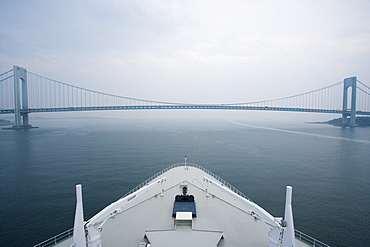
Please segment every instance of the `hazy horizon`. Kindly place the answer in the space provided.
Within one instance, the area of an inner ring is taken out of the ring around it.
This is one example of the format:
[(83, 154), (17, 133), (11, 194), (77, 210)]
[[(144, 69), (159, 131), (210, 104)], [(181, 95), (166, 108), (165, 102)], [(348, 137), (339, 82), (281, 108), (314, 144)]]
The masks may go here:
[[(295, 95), (324, 87), (353, 76), (370, 86), (370, 2), (365, 0), (345, 1), (328, 0), (324, 1), (275, 1), (271, 0), (255, 1), (143, 1), (53, 1), (37, 0), (33, 1), (0, 1), (0, 72), (4, 72), (16, 65), (43, 76), (84, 88), (127, 97), (159, 101), (193, 103), (227, 103), (261, 101)], [(125, 113), (105, 112), (90, 114), (135, 116), (145, 114), (155, 117), (166, 117), (171, 114), (180, 117), (211, 117), (218, 114), (227, 117), (231, 115), (244, 115), (251, 118), (283, 118), (320, 120), (331, 119), (336, 115), (265, 112), (228, 113), (212, 111), (175, 112), (161, 111), (156, 112), (126, 111)]]

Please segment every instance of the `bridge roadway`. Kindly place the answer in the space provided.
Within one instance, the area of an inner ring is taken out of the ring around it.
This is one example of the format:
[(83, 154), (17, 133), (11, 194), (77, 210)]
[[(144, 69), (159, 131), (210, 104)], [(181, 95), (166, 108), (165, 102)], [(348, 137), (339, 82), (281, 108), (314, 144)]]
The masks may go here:
[[(116, 106), (106, 106), (84, 107), (73, 107), (51, 108), (37, 108), (21, 109), (21, 113), (29, 113), (52, 112), (81, 111), (90, 111), (113, 110), (135, 110), (158, 109), (205, 109), (228, 110), (249, 110), (278, 111), (301, 112), (325, 113), (329, 113), (350, 115), (350, 110), (345, 111), (341, 110), (323, 109), (292, 108), (286, 107), (271, 107), (267, 106), (263, 107), (257, 106), (230, 105), (226, 104), (222, 105), (206, 104), (192, 105), (194, 104), (169, 104), (167, 105), (148, 105)], [(13, 109), (0, 109), (0, 114), (14, 114), (15, 110)], [(356, 111), (356, 115), (370, 115), (370, 112), (362, 111)]]

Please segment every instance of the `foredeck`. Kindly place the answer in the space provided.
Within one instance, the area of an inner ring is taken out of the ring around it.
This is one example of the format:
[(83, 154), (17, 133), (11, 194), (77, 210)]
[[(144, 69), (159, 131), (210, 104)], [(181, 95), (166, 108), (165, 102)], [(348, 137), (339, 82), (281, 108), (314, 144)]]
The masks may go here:
[[(266, 246), (266, 241), (268, 232), (262, 222), (255, 219), (247, 213), (247, 209), (235, 206), (220, 195), (206, 195), (204, 186), (203, 177), (209, 175), (193, 167), (176, 167), (162, 174), (161, 177), (166, 177), (166, 180), (162, 197), (160, 188), (153, 188), (152, 195), (138, 204), (134, 202), (136, 198), (132, 200), (132, 206), (129, 206), (111, 220), (107, 220), (102, 228), (101, 237), (104, 246), (118, 246), (125, 242), (125, 246), (138, 246), (139, 242), (144, 242), (149, 240), (144, 238), (146, 232), (160, 231), (168, 233), (171, 232), (171, 238), (178, 238), (178, 246), (195, 246), (194, 243), (206, 236), (206, 231), (211, 232), (223, 232), (224, 238), (219, 242), (219, 246), (238, 246), (238, 243), (248, 243), (252, 246)], [(194, 195), (197, 209), (197, 217), (193, 219), (191, 230), (195, 233), (191, 236), (193, 244), (191, 245), (182, 239), (184, 231), (175, 231), (174, 219), (172, 213), (175, 196), (181, 194), (184, 186), (188, 187), (188, 193)], [(156, 247), (156, 243), (151, 243), (151, 247)]]
[[(206, 171), (193, 166), (175, 166), (158, 174), (149, 181), (147, 181), (135, 191), (104, 209), (85, 224), (89, 233), (87, 239), (91, 246), (138, 246), (150, 243), (150, 247), (164, 247), (169, 246), (190, 247), (200, 247), (267, 246), (269, 232), (273, 227), (256, 214), (245, 204), (239, 202), (234, 196), (229, 193), (240, 194), (219, 178), (216, 178)], [(173, 215), (173, 208), (176, 194), (181, 196), (183, 187), (187, 187), (187, 193), (195, 197), (196, 217), (192, 218), (191, 224), (183, 226), (176, 225)], [(296, 247), (312, 246), (296, 239)], [(219, 183), (220, 187), (204, 182), (208, 179)]]

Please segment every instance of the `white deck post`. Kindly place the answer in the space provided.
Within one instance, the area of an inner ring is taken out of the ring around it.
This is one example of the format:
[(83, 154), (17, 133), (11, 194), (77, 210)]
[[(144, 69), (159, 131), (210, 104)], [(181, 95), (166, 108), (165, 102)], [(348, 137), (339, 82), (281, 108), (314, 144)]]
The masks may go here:
[(82, 194), (82, 188), (81, 184), (77, 184), (79, 185), (76, 185), (76, 201), (77, 199), (76, 205), (75, 218), (74, 222), (73, 239), (73, 243), (70, 247), (86, 247), (86, 240), (85, 236), (84, 219), (83, 209)]
[(296, 246), (295, 243), (295, 237), (294, 228), (293, 215), (291, 201), (292, 203), (292, 187), (287, 185), (286, 190), (286, 197), (285, 210), (284, 221), (286, 222), (286, 226), (284, 230), (283, 241), (282, 247), (292, 247)]

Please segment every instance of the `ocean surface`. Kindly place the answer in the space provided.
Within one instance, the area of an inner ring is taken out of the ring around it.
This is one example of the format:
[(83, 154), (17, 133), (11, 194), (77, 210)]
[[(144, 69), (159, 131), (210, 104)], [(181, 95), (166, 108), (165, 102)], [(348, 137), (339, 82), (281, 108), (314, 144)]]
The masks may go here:
[(84, 211), (86, 220), (149, 177), (172, 164), (183, 162), (186, 155), (189, 162), (198, 164), (215, 173), (233, 185), (274, 216), (282, 216), (284, 212), (285, 185), (293, 185), (293, 208), (295, 228), (331, 246), (370, 246), (370, 128), (345, 128), (323, 125), (296, 123), (213, 120), (135, 120), (113, 119), (32, 119), (32, 124), (41, 128), (22, 131), (0, 130), (0, 246), (32, 246), (73, 226), (75, 203), (75, 184), (83, 184)]

